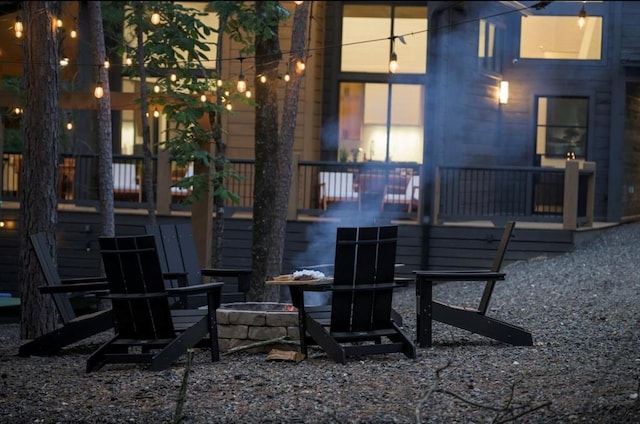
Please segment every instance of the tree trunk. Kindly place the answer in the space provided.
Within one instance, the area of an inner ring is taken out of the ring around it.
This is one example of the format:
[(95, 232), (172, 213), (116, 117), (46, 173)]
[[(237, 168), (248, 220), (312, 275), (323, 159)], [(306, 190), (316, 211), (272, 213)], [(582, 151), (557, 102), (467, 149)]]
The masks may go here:
[(256, 2), (256, 13), (265, 22), (275, 22), (269, 29), (273, 35), (266, 36), (264, 31), (257, 33), (255, 38), (256, 56), (256, 74), (267, 76), (267, 82), (256, 84), (255, 135), (255, 158), (252, 261), (253, 270), (249, 297), (250, 301), (278, 301), (277, 286), (271, 286), (266, 290), (265, 281), (280, 274), (284, 247), (288, 185), (290, 174), (286, 161), (287, 154), (281, 149), (278, 133), (278, 67), (281, 57), (278, 35), (278, 21), (265, 16), (268, 7), (267, 2)]
[(29, 1), (22, 4), (25, 27), (23, 46), (23, 68), (24, 112), (22, 124), (24, 140), (24, 149), (20, 177), (20, 215), (22, 219), (20, 227), (20, 256), (19, 277), (21, 292), (21, 337), (31, 339), (56, 328), (57, 316), (51, 296), (39, 294), (38, 286), (46, 284), (28, 236), (37, 232), (46, 232), (50, 252), (56, 263), (55, 231), (57, 222), (58, 136), (59, 121), (58, 112), (59, 55), (56, 30), (53, 23), (59, 15), (59, 1)]
[(142, 128), (143, 144), (143, 153), (144, 157), (143, 162), (143, 181), (141, 182), (146, 200), (149, 220), (150, 225), (156, 225), (156, 214), (155, 197), (153, 187), (153, 182), (154, 170), (152, 156), (150, 131), (147, 114), (148, 112), (145, 62), (144, 41), (143, 27), (142, 20), (145, 19), (145, 2), (139, 0), (136, 4), (136, 12), (137, 23), (136, 27), (137, 45), (137, 58), (140, 82), (140, 107)]
[[(115, 229), (112, 158), (113, 154), (112, 141), (111, 109), (108, 71), (104, 66), (99, 66), (99, 77), (104, 89), (104, 96), (97, 100), (98, 150), (99, 188), (100, 213), (102, 228), (101, 235), (106, 236), (115, 236)], [(88, 2), (91, 23), (93, 52), (93, 64), (101, 64), (107, 56), (106, 52), (102, 16), (101, 2)]]

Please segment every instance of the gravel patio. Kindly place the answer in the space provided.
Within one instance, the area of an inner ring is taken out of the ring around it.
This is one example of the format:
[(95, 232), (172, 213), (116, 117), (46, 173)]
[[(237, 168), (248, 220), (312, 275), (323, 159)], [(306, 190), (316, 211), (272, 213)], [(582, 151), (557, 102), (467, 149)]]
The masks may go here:
[[(152, 372), (135, 365), (108, 366), (93, 374), (84, 373), (86, 357), (111, 335), (107, 332), (69, 347), (56, 357), (18, 358), (19, 332), (18, 324), (0, 324), (0, 423), (335, 423), (485, 423), (492, 422), (545, 423), (640, 423), (640, 274), (640, 224), (626, 224), (606, 230), (602, 235), (567, 254), (515, 263), (506, 267), (507, 281), (498, 283), (492, 299), (490, 314), (526, 328), (533, 333), (534, 347), (513, 347), (436, 323), (434, 327), (434, 347), (419, 350), (416, 362), (400, 354), (352, 358), (347, 365), (333, 364), (321, 350), (311, 350), (309, 358), (301, 362), (266, 361), (266, 354), (235, 353), (227, 355), (218, 363), (210, 363), (207, 351), (196, 351), (187, 381), (184, 401), (178, 400), (187, 362), (186, 357), (166, 371)], [(413, 286), (396, 292), (394, 306), (404, 316), (406, 332), (415, 335), (415, 292)], [(476, 302), (480, 293), (462, 282), (434, 288), (435, 296), (442, 300)]]

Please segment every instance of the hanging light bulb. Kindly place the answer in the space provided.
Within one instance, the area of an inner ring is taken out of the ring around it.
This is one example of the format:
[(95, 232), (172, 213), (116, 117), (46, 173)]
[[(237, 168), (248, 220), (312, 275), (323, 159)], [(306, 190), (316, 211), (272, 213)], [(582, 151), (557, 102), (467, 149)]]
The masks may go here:
[(108, 59), (105, 59), (103, 65), (105, 69), (109, 69), (110, 65), (110, 63)]
[(62, 57), (64, 58), (60, 59), (60, 65), (63, 67), (67, 66), (69, 63), (69, 58), (67, 57)]
[(174, 82), (177, 80), (177, 75), (175, 73), (171, 73), (170, 78), (171, 81)]
[(73, 129), (73, 123), (70, 121), (69, 120), (66, 124), (66, 129), (70, 131), (71, 130)]
[(249, 90), (248, 89), (245, 93), (245, 95), (247, 98), (251, 98), (252, 96), (252, 92)]
[(14, 30), (16, 38), (22, 38), (23, 33), (24, 31), (24, 27), (20, 16), (19, 13), (16, 17), (16, 18), (14, 26)]
[(217, 81), (217, 85), (218, 87), (222, 87), (223, 85), (223, 80), (219, 79)]
[(293, 2), (297, 5), (302, 5), (303, 3), (303, 1), (297, 0), (299, 1), (295, 1)]
[(207, 99), (206, 94), (202, 93), (204, 94), (201, 94), (200, 99), (202, 103), (203, 101), (203, 103), (207, 101)]
[(584, 27), (586, 20), (587, 15), (586, 12), (584, 5), (584, 1), (583, 4), (583, 5), (579, 13), (578, 18), (578, 25), (581, 30)]
[(261, 75), (260, 74), (259, 79), (261, 83), (266, 83), (267, 81), (267, 77), (265, 75)]
[(131, 66), (133, 62), (132, 63), (132, 58), (127, 54), (125, 61), (125, 63), (127, 66)]
[(94, 90), (94, 96), (98, 99), (102, 98), (104, 95), (104, 91), (103, 86), (101, 81), (98, 81)]
[(288, 72), (284, 75), (284, 77), (283, 78), (285, 82), (289, 82), (290, 80), (290, 76)]
[(247, 89), (247, 85), (244, 74), (243, 73), (242, 66), (243, 62), (243, 58), (240, 58), (240, 72), (239, 74), (237, 83), (236, 88), (239, 93), (244, 93)]
[(301, 74), (306, 69), (306, 65), (303, 60), (299, 60), (296, 62), (296, 66), (295, 70), (297, 74)]
[(56, 21), (56, 25), (59, 29), (63, 27), (63, 21), (61, 19), (57, 19)]
[(160, 113), (157, 108), (155, 108), (153, 114), (154, 118), (159, 118), (160, 114)]
[(227, 103), (225, 106), (225, 108), (229, 111), (233, 110), (232, 109), (232, 107), (231, 103)]
[(159, 9), (156, 5), (156, 7), (154, 7), (153, 12), (151, 16), (151, 23), (155, 25), (157, 25), (159, 24), (161, 19), (160, 16)]
[(77, 38), (77, 32), (76, 28), (77, 24), (77, 20), (74, 16), (73, 21), (74, 19), (73, 27), (70, 33), (71, 38), (73, 39)]
[(394, 50), (394, 52), (391, 53), (389, 63), (389, 72), (392, 73), (396, 73), (398, 69), (397, 55)]
[(160, 86), (157, 84), (155, 84), (153, 88), (154, 93), (159, 93), (161, 90)]

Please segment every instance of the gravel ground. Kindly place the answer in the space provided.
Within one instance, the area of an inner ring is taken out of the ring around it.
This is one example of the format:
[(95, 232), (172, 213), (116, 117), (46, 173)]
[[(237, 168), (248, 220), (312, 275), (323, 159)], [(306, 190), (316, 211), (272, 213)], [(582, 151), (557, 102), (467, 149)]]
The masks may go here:
[[(522, 423), (640, 423), (640, 278), (637, 271), (640, 260), (640, 224), (627, 224), (613, 228), (568, 254), (514, 263), (505, 268), (507, 280), (496, 287), (491, 306), (491, 315), (525, 327), (533, 333), (534, 347), (512, 347), (435, 322), (433, 347), (419, 350), (416, 362), (398, 354), (353, 358), (347, 365), (335, 364), (319, 350), (311, 350), (308, 359), (299, 363), (266, 361), (265, 354), (237, 353), (223, 357), (222, 362), (210, 364), (206, 351), (195, 352), (181, 418), (183, 423), (410, 423), (479, 423), (512, 421)], [(164, 423), (173, 421), (186, 364), (186, 357), (164, 372), (151, 372), (137, 365), (108, 366), (92, 374), (84, 374), (85, 358), (108, 336), (108, 332), (74, 345), (55, 357), (17, 358), (19, 340), (17, 324), (0, 325), (0, 423)], [(395, 308), (405, 317), (405, 329), (411, 337), (415, 334), (415, 297), (412, 287), (398, 291), (394, 297)], [(438, 299), (476, 301), (478, 293), (461, 282), (435, 288)]]

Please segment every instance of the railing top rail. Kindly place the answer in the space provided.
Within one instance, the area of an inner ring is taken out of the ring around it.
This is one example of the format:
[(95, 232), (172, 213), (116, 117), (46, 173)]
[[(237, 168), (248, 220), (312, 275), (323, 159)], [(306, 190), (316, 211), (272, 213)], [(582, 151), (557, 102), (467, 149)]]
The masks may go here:
[[(547, 167), (525, 166), (501, 166), (497, 165), (491, 166), (482, 166), (472, 165), (468, 166), (454, 165), (439, 165), (438, 168), (443, 169), (458, 169), (475, 170), (498, 171), (513, 171), (528, 172), (551, 173), (565, 173), (565, 168)], [(580, 174), (590, 175), (594, 173), (594, 170), (585, 169), (581, 169)]]

